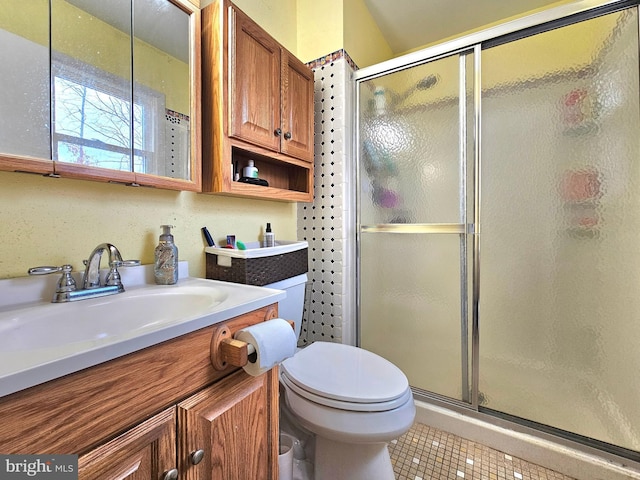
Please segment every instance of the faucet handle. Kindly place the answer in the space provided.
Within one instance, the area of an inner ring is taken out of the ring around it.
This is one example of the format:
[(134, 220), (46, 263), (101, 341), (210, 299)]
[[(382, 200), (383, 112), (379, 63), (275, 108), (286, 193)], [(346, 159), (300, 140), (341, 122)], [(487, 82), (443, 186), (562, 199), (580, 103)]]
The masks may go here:
[(119, 286), (124, 291), (121, 280), (121, 277), (117, 269), (118, 267), (123, 266), (124, 261), (114, 261), (110, 263), (110, 270), (106, 277), (105, 281), (105, 285), (110, 286)]
[(106, 286), (118, 286), (122, 288), (122, 291), (124, 291), (121, 280), (121, 276), (117, 269), (120, 267), (125, 267), (141, 265), (139, 260), (116, 260), (111, 262), (110, 263), (110, 270), (106, 277), (105, 282)]
[(141, 264), (140, 260), (130, 259), (132, 260), (126, 260), (118, 262), (120, 264), (117, 266), (121, 267), (140, 266)]
[(64, 265), (59, 267), (51, 266), (42, 266), (30, 268), (28, 271), (28, 275), (42, 275), (61, 272), (66, 268), (69, 273), (72, 269), (72, 265)]
[(73, 268), (70, 264), (66, 264), (59, 267), (47, 266), (35, 267), (28, 270), (28, 275), (44, 275), (46, 274), (62, 272), (61, 276), (57, 283), (56, 290), (54, 294), (54, 302), (58, 300), (55, 299), (69, 292), (76, 291), (76, 283), (71, 273)]

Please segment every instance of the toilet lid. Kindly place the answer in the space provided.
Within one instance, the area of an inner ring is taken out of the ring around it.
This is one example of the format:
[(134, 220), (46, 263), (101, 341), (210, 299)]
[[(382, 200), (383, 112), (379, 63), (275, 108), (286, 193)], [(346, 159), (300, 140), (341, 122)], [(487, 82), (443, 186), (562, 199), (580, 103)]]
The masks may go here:
[(284, 361), (281, 365), (283, 374), (294, 384), (301, 389), (319, 397), (343, 402), (369, 404), (391, 402), (407, 395), (410, 391), (407, 378), (400, 369), (385, 359), (364, 349), (342, 344), (326, 342), (315, 342)]

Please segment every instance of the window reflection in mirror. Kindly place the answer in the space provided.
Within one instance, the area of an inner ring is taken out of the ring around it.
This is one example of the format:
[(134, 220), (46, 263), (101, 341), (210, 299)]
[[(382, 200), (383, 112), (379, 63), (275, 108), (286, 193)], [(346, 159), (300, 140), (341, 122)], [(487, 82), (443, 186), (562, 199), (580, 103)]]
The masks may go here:
[(0, 0), (0, 63), (3, 72), (0, 81), (0, 110), (3, 120), (0, 130), (0, 152), (12, 155), (49, 159), (51, 158), (49, 133), (50, 129), (49, 73), (49, 0), (30, 0), (26, 2), (19, 0)]
[(190, 59), (189, 14), (167, 0), (133, 0), (134, 10), (134, 32), (133, 55), (134, 94), (135, 104), (142, 106), (133, 113), (136, 121), (142, 130), (140, 137), (141, 143), (140, 162), (135, 163), (135, 171), (180, 179), (190, 179), (190, 70), (189, 63)]
[(132, 138), (133, 134), (131, 101), (132, 95), (131, 29), (132, 13), (130, 0), (114, 0), (107, 2), (97, 2), (93, 0), (51, 0), (52, 93), (53, 113), (52, 146), (53, 157), (56, 161), (128, 171), (132, 171)]

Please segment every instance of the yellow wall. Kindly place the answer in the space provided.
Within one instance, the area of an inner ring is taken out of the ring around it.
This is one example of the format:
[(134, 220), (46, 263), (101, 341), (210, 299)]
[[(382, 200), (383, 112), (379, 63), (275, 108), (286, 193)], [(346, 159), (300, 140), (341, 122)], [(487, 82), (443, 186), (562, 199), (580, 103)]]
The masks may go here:
[(309, 62), (344, 48), (357, 65), (361, 68), (392, 58), (393, 54), (389, 46), (362, 0), (325, 0), (321, 2), (314, 0), (297, 0), (298, 46), (298, 57), (305, 62)]
[(344, 48), (359, 68), (361, 68), (385, 61), (393, 57), (392, 51), (362, 0), (344, 0)]
[[(297, 54), (297, 41), (296, 0), (232, 0), (232, 3), (260, 25), (267, 32), (292, 53)], [(213, 0), (201, 0), (199, 5), (203, 8), (211, 3)]]
[(29, 39), (41, 45), (49, 45), (49, 0), (31, 0), (28, 2), (17, 2), (14, 0), (0, 0), (0, 29), (5, 30), (18, 35), (25, 36), (25, 32), (29, 32)]
[(110, 242), (118, 246), (124, 258), (139, 259), (145, 264), (153, 263), (153, 251), (157, 242), (161, 224), (175, 224), (174, 234), (180, 260), (188, 260), (192, 276), (204, 277), (205, 269), (201, 228), (206, 225), (217, 243), (228, 234), (235, 234), (237, 239), (247, 242), (257, 241), (266, 222), (271, 222), (277, 239), (296, 239), (296, 216), (293, 204), (222, 197), (186, 192), (175, 192), (145, 188), (138, 188), (76, 180), (46, 178), (36, 175), (0, 171), (0, 225), (2, 225), (3, 253), (0, 257), (0, 278), (24, 276), (29, 266), (70, 264), (77, 270), (83, 269), (82, 262), (100, 242)]
[(503, 24), (507, 22), (553, 8), (566, 4), (577, 3), (581, 0), (558, 0), (560, 1), (532, 10), (514, 16), (481, 26), (477, 28), (455, 34), (455, 35), (437, 40), (433, 42), (417, 47), (395, 55), (396, 57), (427, 48), (436, 45), (440, 44), (478, 32)]
[(344, 48), (343, 17), (343, 0), (327, 0), (320, 2), (316, 0), (297, 0), (298, 16), (298, 57), (304, 62), (309, 62)]

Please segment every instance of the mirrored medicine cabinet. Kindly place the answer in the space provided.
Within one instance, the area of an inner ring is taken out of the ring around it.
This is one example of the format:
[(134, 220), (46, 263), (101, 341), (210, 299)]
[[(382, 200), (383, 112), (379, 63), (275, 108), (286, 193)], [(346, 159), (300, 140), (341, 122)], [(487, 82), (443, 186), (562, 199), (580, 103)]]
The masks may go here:
[(18, 171), (180, 190), (200, 191), (199, 104), (200, 86), (200, 10), (185, 0), (0, 0), (0, 113), (2, 117), (0, 132), (0, 170)]

